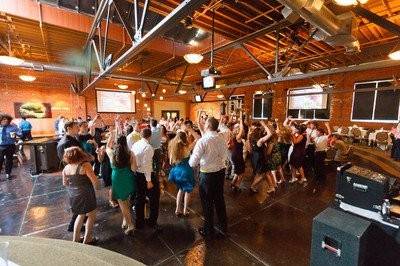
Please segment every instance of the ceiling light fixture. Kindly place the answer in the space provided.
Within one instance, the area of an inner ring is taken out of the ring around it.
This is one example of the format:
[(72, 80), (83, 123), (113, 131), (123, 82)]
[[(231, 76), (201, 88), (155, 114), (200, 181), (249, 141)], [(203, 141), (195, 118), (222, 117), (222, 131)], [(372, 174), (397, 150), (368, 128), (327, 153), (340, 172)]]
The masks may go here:
[(398, 51), (394, 51), (390, 53), (388, 54), (390, 55), (388, 55), (390, 59), (395, 60), (400, 60), (400, 50), (396, 50)]
[(143, 93), (141, 94), (144, 99), (146, 97), (146, 93), (145, 92), (141, 92)]
[(148, 106), (147, 111), (150, 112), (151, 110), (150, 106), (149, 108)]
[(161, 96), (158, 98), (162, 101), (164, 98), (165, 97)]
[(341, 6), (354, 6), (358, 4), (358, 3), (363, 4), (365, 4), (369, 1), (367, 0), (334, 0), (334, 3)]
[(128, 85), (124, 84), (118, 84), (118, 88), (124, 90), (128, 89)]
[(138, 99), (136, 99), (136, 103), (139, 103), (141, 101)]
[(35, 76), (27, 75), (19, 75), (20, 80), (24, 81), (25, 82), (32, 82), (36, 80), (36, 77)]
[(194, 46), (198, 46), (199, 44), (199, 42), (193, 39), (189, 41), (189, 45)]
[(13, 66), (18, 66), (25, 62), (23, 61), (25, 60), (12, 56), (11, 56), (4, 55), (0, 56), (0, 64), (3, 64)]
[(165, 93), (166, 93), (166, 89), (163, 89), (162, 92)]
[(182, 95), (183, 95), (187, 93), (187, 91), (186, 90), (182, 90), (182, 89), (177, 92)]
[(151, 96), (154, 97), (155, 97), (155, 94), (153, 92)]
[(193, 53), (192, 54), (188, 54), (184, 55), (184, 59), (190, 64), (196, 64), (200, 63), (203, 59), (203, 56), (201, 54), (197, 54)]

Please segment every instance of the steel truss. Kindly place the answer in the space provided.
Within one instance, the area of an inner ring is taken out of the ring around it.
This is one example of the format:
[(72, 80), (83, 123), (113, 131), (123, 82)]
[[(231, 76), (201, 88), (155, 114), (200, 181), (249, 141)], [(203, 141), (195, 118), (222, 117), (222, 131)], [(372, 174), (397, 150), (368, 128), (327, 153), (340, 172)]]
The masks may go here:
[[(144, 35), (144, 25), (149, 5), (151, 0), (144, 0), (141, 16), (138, 13), (138, 0), (133, 0), (133, 14), (134, 20), (133, 22), (134, 28), (130, 26), (129, 22), (123, 15), (126, 10), (122, 10), (120, 3), (121, 0), (101, 0), (94, 16), (94, 19), (85, 44), (84, 51), (88, 59), (87, 72), (89, 79), (89, 83), (81, 92), (94, 87), (99, 80), (108, 76), (120, 68), (130, 59), (139, 54), (150, 41), (164, 33), (185, 17), (209, 0), (185, 0), (168, 15)], [(108, 29), (110, 21), (110, 12), (112, 6), (120, 20), (123, 27), (126, 31), (132, 43), (131, 47), (119, 57), (114, 59), (112, 55), (106, 55), (108, 33)], [(93, 72), (91, 68), (92, 54), (94, 54), (99, 70), (97, 75), (92, 79)], [(105, 16), (105, 27), (104, 36), (102, 36), (102, 21)], [(98, 31), (98, 36), (95, 35)]]

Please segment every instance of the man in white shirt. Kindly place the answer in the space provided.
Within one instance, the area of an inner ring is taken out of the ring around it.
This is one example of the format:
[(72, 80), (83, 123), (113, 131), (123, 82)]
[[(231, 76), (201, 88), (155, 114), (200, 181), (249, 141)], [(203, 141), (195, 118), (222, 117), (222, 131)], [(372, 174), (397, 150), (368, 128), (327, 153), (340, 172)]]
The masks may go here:
[(138, 168), (136, 176), (136, 201), (135, 205), (136, 217), (136, 228), (139, 229), (143, 228), (145, 223), (144, 213), (146, 195), (149, 199), (150, 207), (150, 216), (146, 223), (150, 227), (157, 229), (157, 223), (159, 208), (159, 201), (160, 197), (159, 182), (153, 172), (153, 161), (154, 149), (150, 144), (151, 134), (151, 130), (148, 128), (144, 128), (141, 133), (142, 139), (138, 141), (133, 145), (132, 150), (136, 158)]
[(224, 138), (217, 131), (219, 122), (214, 118), (212, 117), (207, 119), (205, 126), (205, 134), (197, 142), (189, 161), (189, 165), (193, 168), (200, 165), (200, 178), (199, 189), (203, 212), (205, 219), (203, 227), (199, 229), (199, 233), (205, 237), (211, 236), (214, 232), (214, 220), (213, 222), (214, 207), (216, 210), (220, 230), (225, 236), (227, 232), (227, 219), (225, 202), (224, 197), (224, 185), (225, 163), (227, 156), (227, 146)]
[[(316, 127), (316, 135), (312, 140), (315, 146), (314, 167), (314, 169), (316, 185), (319, 186), (323, 184), (326, 178), (325, 167), (326, 152), (328, 148), (328, 139), (331, 134), (331, 130), (328, 121), (325, 125), (328, 131), (326, 135), (324, 129), (320, 127)], [(315, 193), (316, 191), (316, 187), (313, 192)]]
[(155, 119), (151, 119), (150, 123), (151, 131), (151, 136), (150, 143), (154, 150), (153, 162), (154, 170), (155, 175), (158, 177), (161, 170), (162, 147), (161, 144), (161, 132), (162, 128), (161, 127)]

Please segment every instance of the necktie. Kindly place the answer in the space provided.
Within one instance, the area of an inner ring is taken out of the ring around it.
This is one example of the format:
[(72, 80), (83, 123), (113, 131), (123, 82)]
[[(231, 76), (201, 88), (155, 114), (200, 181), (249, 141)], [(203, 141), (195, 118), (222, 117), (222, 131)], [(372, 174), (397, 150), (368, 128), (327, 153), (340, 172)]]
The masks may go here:
[(6, 139), (6, 127), (2, 127), (1, 141), (1, 145)]

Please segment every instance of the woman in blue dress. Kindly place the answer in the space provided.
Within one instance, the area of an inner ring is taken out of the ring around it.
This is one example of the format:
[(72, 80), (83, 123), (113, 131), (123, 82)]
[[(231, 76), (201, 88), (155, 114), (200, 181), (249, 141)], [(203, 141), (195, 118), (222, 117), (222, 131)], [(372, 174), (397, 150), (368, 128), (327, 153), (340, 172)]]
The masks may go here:
[[(188, 209), (188, 205), (190, 200), (191, 194), (195, 185), (195, 182), (193, 170), (188, 163), (190, 155), (192, 144), (190, 146), (187, 138), (187, 134), (183, 131), (178, 131), (176, 135), (170, 142), (168, 147), (169, 153), (170, 163), (172, 167), (169, 174), (169, 181), (176, 184), (178, 190), (176, 202), (176, 209), (175, 213), (178, 217), (182, 215), (187, 216), (189, 213)], [(182, 206), (182, 198), (183, 200), (183, 209)]]

